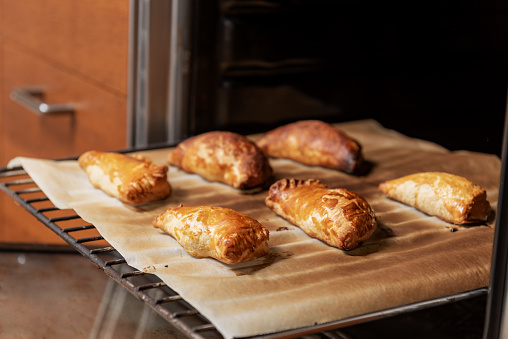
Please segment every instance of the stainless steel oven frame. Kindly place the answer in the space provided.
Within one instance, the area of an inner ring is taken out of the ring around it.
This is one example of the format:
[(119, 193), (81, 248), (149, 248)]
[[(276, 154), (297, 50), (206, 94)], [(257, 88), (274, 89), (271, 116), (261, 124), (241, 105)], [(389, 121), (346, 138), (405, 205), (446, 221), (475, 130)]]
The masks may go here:
[(502, 156), (502, 167), (500, 177), (499, 197), (498, 202), (495, 233), (492, 258), (490, 283), (488, 293), (486, 318), (484, 332), (484, 339), (496, 339), (500, 338), (504, 339), (508, 338), (508, 275), (508, 175), (508, 103), (505, 117)]
[(189, 92), (190, 94), (189, 82), (191, 62), (192, 22), (192, 7), (196, 4), (191, 0), (130, 0), (129, 54), (128, 101), (128, 140), (127, 144), (131, 147), (144, 147), (159, 143), (167, 143), (174, 144), (188, 136)]

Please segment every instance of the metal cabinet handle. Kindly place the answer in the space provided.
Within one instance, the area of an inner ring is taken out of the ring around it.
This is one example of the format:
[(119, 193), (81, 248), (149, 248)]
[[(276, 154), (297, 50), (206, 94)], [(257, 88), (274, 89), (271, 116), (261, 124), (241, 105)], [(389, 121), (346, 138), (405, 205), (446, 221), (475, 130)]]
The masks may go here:
[(40, 88), (14, 88), (10, 94), (10, 98), (14, 101), (20, 104), (31, 111), (39, 115), (43, 115), (65, 113), (74, 113), (74, 107), (70, 104), (48, 104), (38, 99), (43, 96), (43, 90)]

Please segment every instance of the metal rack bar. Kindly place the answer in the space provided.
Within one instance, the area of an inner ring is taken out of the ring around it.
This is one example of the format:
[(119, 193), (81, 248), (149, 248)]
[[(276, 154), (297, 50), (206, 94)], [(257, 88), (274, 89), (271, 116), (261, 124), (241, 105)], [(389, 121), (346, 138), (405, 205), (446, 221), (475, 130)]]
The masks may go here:
[(95, 226), (91, 225), (85, 225), (83, 226), (71, 227), (63, 229), (62, 230), (67, 233), (80, 231), (84, 230), (95, 229)]
[(105, 248), (94, 249), (90, 250), (90, 254), (93, 254), (104, 253), (117, 251), (112, 247), (103, 247)]

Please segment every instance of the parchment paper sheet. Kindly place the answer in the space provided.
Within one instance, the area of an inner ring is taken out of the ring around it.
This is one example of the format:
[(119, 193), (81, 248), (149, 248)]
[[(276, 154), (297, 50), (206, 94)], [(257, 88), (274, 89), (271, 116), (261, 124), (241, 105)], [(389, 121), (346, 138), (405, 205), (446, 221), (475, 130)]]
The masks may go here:
[[(17, 158), (12, 163), (20, 163), (55, 205), (60, 208), (72, 208), (85, 220), (95, 225), (104, 238), (122, 254), (131, 266), (157, 275), (208, 318), (226, 338), (258, 335), (338, 320), (365, 313), (482, 287), (488, 285), (494, 227), (494, 217), (486, 225), (466, 227), (455, 226), (426, 215), (400, 203), (385, 198), (376, 188), (381, 181), (420, 171), (445, 171), (467, 177), (487, 190), (489, 202), (496, 211), (501, 163), (497, 156), (462, 151), (450, 152), (435, 144), (410, 138), (384, 128), (375, 121), (365, 120), (336, 125), (362, 144), (365, 157), (373, 166), (366, 175), (356, 176), (317, 167), (307, 167), (288, 160), (270, 159), (276, 178), (318, 178), (331, 187), (342, 187), (363, 195), (373, 207), (378, 218), (379, 226), (372, 238), (360, 248), (349, 252), (340, 251), (309, 237), (299, 229), (276, 215), (263, 204), (267, 191), (245, 193), (219, 183), (211, 183), (170, 166), (168, 177), (173, 189), (172, 195), (164, 202), (137, 207), (127, 206), (91, 186), (85, 174), (73, 160), (60, 162), (23, 158)], [(187, 254), (174, 239), (151, 226), (152, 219), (170, 206), (180, 205), (207, 205), (229, 207), (255, 218), (269, 229), (271, 254), (252, 263), (230, 266), (211, 259), (197, 259)], [(169, 149), (142, 152), (156, 163), (165, 163)]]

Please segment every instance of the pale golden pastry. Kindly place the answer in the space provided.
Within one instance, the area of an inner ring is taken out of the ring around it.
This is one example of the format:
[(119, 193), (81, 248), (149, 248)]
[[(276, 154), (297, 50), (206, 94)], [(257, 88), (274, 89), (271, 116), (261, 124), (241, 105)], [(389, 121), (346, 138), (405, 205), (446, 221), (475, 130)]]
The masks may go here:
[(377, 227), (377, 223), (374, 211), (364, 198), (357, 194), (341, 188), (330, 189), (318, 180), (310, 179), (306, 180), (282, 179), (273, 184), (265, 201), (266, 205), (279, 215), (299, 227), (309, 235), (342, 250), (351, 250), (359, 246), (369, 238)]
[(165, 199), (171, 194), (171, 187), (167, 179), (168, 166), (164, 165), (156, 165), (147, 159), (141, 156), (131, 156), (118, 153), (94, 151), (89, 151), (84, 153), (79, 157), (78, 162), (80, 166), (86, 173), (92, 185), (97, 188), (127, 204), (141, 204)]
[(483, 222), (487, 220), (491, 211), (490, 203), (488, 202), (486, 191), (466, 178), (451, 174), (442, 172), (422, 172), (383, 182), (379, 186), (379, 190), (392, 199), (396, 200), (413, 207), (429, 215), (435, 216), (450, 223), (459, 224), (463, 224)]
[(341, 131), (329, 124), (318, 120), (304, 120), (285, 125), (277, 128), (266, 133), (257, 141), (257, 145), (270, 157), (291, 159), (309, 166), (320, 166), (328, 168), (340, 170), (349, 173), (357, 172), (363, 161), (361, 145)]
[(228, 208), (204, 206), (192, 207), (169, 208), (153, 220), (153, 226), (162, 230), (172, 236), (190, 255), (201, 258), (211, 257), (227, 264), (235, 264), (250, 261), (268, 254), (270, 250), (268, 245), (269, 233), (258, 221), (248, 216)]
[(244, 136), (235, 133), (222, 131), (214, 131), (201, 134), (187, 139), (182, 142), (169, 154), (168, 159), (169, 164), (180, 168), (189, 173), (195, 173), (210, 181), (221, 182), (236, 188), (243, 189), (251, 188), (263, 185), (272, 176), (272, 169), (267, 158), (261, 150), (251, 141)]

